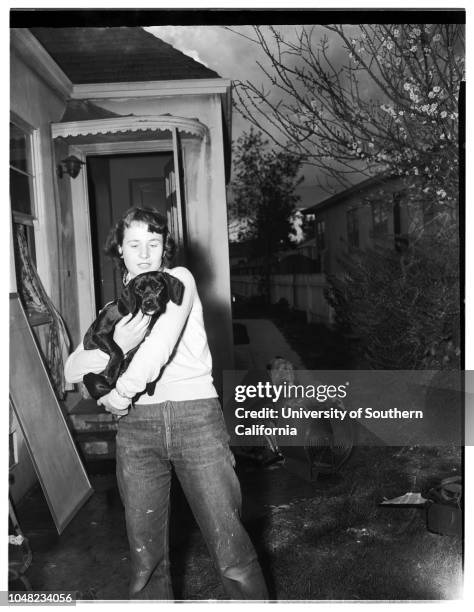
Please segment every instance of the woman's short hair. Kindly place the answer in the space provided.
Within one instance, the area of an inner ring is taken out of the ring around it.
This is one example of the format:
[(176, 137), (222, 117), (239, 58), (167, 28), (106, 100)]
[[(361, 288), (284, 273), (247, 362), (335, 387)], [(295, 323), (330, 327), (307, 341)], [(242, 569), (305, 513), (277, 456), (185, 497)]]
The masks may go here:
[(113, 226), (108, 235), (104, 249), (105, 253), (111, 257), (116, 265), (123, 273), (125, 270), (125, 266), (120, 254), (118, 248), (122, 247), (125, 229), (129, 228), (133, 222), (140, 222), (146, 224), (149, 232), (159, 234), (163, 236), (163, 247), (162, 266), (169, 267), (175, 254), (176, 247), (175, 242), (168, 229), (166, 218), (154, 208), (134, 207), (127, 210), (120, 220)]

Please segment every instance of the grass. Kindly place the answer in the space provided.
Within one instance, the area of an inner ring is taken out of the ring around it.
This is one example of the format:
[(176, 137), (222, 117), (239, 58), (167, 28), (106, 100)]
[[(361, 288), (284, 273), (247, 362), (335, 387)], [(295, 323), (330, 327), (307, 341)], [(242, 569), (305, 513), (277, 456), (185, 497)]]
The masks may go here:
[[(425, 448), (415, 447), (410, 449), (365, 447), (358, 448), (344, 468), (339, 482), (317, 482), (312, 496), (267, 508), (267, 514), (246, 524), (259, 553), (273, 600), (448, 600), (458, 598), (462, 588), (462, 538), (433, 534), (426, 529), (425, 512), (422, 508), (405, 508), (383, 507), (379, 505), (383, 498), (401, 494), (409, 490), (413, 472), (416, 468), (420, 476), (415, 489), (425, 492), (440, 479), (460, 471), (460, 451), (454, 448)], [(192, 542), (180, 581), (184, 589), (181, 596), (191, 599), (223, 598), (223, 593), (200, 535), (196, 530), (193, 535)], [(282, 481), (284, 487), (284, 468), (280, 466)]]
[[(428, 461), (432, 466), (418, 485), (424, 490), (436, 481), (434, 474), (450, 475), (459, 463), (459, 455), (452, 449), (414, 449), (401, 456), (398, 449), (358, 448), (353, 460), (345, 468), (345, 487), (342, 483), (339, 490), (325, 492), (312, 499), (297, 503), (275, 515), (267, 534), (268, 542), (273, 542), (273, 554), (277, 553), (273, 565), (277, 599), (448, 599), (459, 593), (461, 576), (461, 543), (459, 539), (430, 534), (426, 529), (423, 509), (379, 507), (379, 503), (384, 497), (409, 491), (409, 477), (414, 465)], [(349, 492), (347, 485), (352, 482)]]
[[(380, 507), (381, 501), (413, 489), (412, 474), (417, 473), (416, 489), (424, 493), (442, 478), (461, 473), (461, 452), (455, 448), (357, 447), (337, 478), (322, 478), (313, 483), (298, 481), (284, 466), (254, 467), (245, 459), (237, 463), (244, 499), (244, 523), (256, 547), (273, 599), (302, 601), (329, 600), (447, 600), (458, 597), (462, 584), (462, 538), (434, 534), (427, 531), (423, 509)], [(34, 590), (78, 590), (84, 599), (126, 599), (130, 560), (122, 507), (116, 493), (110, 498), (98, 487), (95, 494), (60, 538), (49, 528), (51, 543), (40, 547), (38, 538), (43, 531), (27, 533), (35, 555), (28, 574)], [(224, 593), (200, 532), (181, 497), (177, 495), (172, 513), (171, 559), (175, 596), (180, 599), (199, 600), (224, 599)]]
[[(427, 530), (425, 512), (423, 508), (379, 507), (380, 501), (412, 491), (426, 492), (443, 478), (462, 473), (460, 449), (455, 447), (358, 447), (342, 470), (340, 484), (327, 486), (321, 481), (311, 496), (272, 508), (265, 526), (254, 531), (273, 597), (282, 600), (448, 600), (460, 597), (462, 586), (462, 538), (433, 534)], [(309, 369), (356, 369), (364, 367), (351, 340), (343, 337), (323, 325), (307, 324), (303, 313), (248, 302), (235, 304), (234, 318), (267, 318), (273, 321)]]

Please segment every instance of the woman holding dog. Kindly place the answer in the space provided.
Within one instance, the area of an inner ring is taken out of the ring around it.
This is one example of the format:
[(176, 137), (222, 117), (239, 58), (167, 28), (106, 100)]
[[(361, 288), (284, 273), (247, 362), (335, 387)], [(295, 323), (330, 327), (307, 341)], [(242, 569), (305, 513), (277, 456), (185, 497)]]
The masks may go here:
[[(229, 599), (266, 600), (268, 595), (254, 549), (240, 521), (241, 495), (220, 405), (211, 375), (212, 363), (203, 321), (202, 307), (192, 274), (184, 267), (170, 268), (174, 250), (174, 243), (162, 216), (153, 209), (134, 208), (129, 210), (110, 231), (105, 251), (117, 261), (124, 275), (124, 285), (141, 273), (162, 270), (181, 281), (184, 287), (182, 304), (170, 302), (145, 339), (149, 318), (141, 314), (125, 317), (116, 326), (113, 338), (125, 354), (141, 344), (125, 372), (119, 377), (113, 390), (98, 401), (105, 409), (118, 417), (117, 450), (117, 479), (125, 511), (132, 566), (130, 597), (138, 599), (173, 599), (168, 556), (169, 499), (172, 464), (207, 544)], [(85, 350), (81, 344), (66, 362), (65, 374), (68, 382), (80, 382), (87, 372), (101, 373), (110, 357), (99, 349)], [(143, 394), (132, 404), (132, 399), (158, 378), (154, 395)]]

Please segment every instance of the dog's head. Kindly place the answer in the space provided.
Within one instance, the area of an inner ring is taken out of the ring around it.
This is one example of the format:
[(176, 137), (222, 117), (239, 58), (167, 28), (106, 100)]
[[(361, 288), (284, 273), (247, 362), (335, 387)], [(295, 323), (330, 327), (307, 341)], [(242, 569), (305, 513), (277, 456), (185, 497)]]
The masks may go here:
[(121, 314), (125, 315), (129, 313), (136, 314), (140, 309), (145, 315), (158, 316), (165, 311), (167, 302), (170, 300), (177, 304), (181, 304), (184, 291), (184, 287), (180, 280), (165, 272), (156, 271), (141, 274), (132, 279), (124, 289), (118, 302), (118, 307)]

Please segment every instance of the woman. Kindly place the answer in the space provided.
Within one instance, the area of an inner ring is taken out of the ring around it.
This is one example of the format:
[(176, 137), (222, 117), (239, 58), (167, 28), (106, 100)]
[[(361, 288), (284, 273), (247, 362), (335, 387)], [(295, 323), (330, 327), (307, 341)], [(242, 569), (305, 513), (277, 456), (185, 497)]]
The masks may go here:
[[(267, 599), (267, 591), (254, 549), (240, 521), (241, 494), (222, 414), (211, 374), (212, 362), (203, 321), (202, 307), (192, 274), (184, 267), (169, 268), (174, 250), (174, 244), (163, 217), (153, 209), (131, 208), (110, 231), (105, 251), (118, 262), (124, 274), (124, 284), (143, 272), (163, 270), (179, 279), (184, 285), (183, 301), (179, 306), (170, 301), (112, 391), (98, 400), (106, 409), (118, 417), (117, 450), (117, 479), (125, 511), (132, 566), (130, 593), (131, 598), (173, 599), (170, 576), (168, 549), (169, 499), (172, 464), (210, 551), (229, 599)], [(102, 373), (108, 361), (108, 355), (100, 350), (84, 350), (82, 343), (68, 359), (65, 370), (68, 382), (79, 382), (87, 372)], [(134, 317), (128, 316), (117, 324), (113, 338), (125, 354), (143, 341), (150, 317), (139, 314)], [(144, 394), (132, 405), (130, 399), (158, 378), (153, 396)]]

